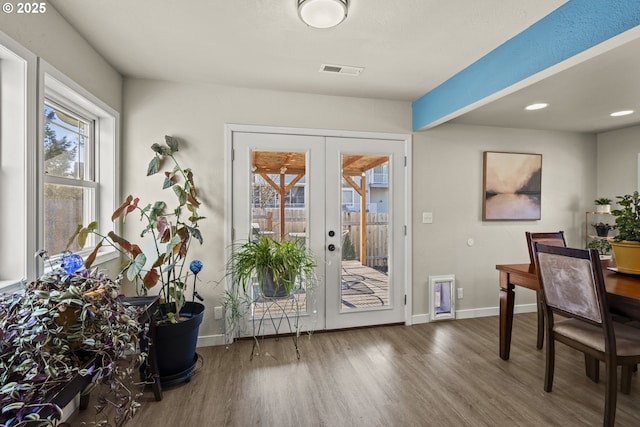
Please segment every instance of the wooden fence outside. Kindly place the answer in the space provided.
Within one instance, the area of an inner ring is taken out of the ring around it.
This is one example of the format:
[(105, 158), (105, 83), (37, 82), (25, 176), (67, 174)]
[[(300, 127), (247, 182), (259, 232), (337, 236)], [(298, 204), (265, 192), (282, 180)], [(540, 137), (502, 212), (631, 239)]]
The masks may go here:
[[(388, 264), (388, 213), (367, 213), (366, 217), (367, 241), (367, 266), (386, 271)], [(254, 208), (252, 214), (252, 222), (258, 224), (260, 232), (264, 234), (271, 234), (277, 239), (279, 235), (280, 225), (279, 212), (278, 208)], [(341, 244), (343, 247), (347, 234), (355, 250), (355, 259), (360, 259), (360, 212), (342, 212), (342, 219), (343, 228)], [(306, 229), (306, 209), (285, 209), (285, 236), (296, 236), (296, 233), (304, 233)]]

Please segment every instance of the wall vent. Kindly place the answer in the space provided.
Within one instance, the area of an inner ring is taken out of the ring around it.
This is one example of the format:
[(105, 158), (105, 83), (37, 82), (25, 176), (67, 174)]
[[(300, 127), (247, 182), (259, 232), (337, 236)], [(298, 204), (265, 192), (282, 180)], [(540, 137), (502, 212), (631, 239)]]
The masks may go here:
[(319, 71), (325, 73), (338, 74), (352, 76), (356, 77), (360, 75), (360, 74), (364, 69), (363, 67), (359, 67), (339, 65), (327, 64), (322, 64), (322, 65)]

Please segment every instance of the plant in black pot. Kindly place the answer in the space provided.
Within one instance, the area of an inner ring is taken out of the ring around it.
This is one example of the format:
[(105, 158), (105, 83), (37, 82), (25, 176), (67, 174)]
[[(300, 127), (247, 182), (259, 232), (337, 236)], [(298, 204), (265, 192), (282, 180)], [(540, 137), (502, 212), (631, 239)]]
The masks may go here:
[[(146, 295), (148, 290), (158, 286), (162, 304), (156, 320), (156, 351), (161, 383), (167, 385), (188, 381), (197, 361), (198, 356), (195, 351), (199, 327), (203, 318), (204, 306), (194, 299), (203, 300), (195, 290), (196, 278), (203, 265), (200, 261), (188, 262), (188, 252), (194, 240), (201, 244), (203, 240), (199, 227), (202, 217), (197, 214), (200, 204), (192, 170), (180, 166), (176, 157), (179, 147), (178, 140), (170, 136), (165, 136), (166, 145), (154, 144), (150, 147), (155, 154), (147, 167), (147, 176), (157, 174), (165, 161), (170, 161), (170, 167), (164, 173), (163, 190), (171, 189), (176, 199), (176, 205), (170, 209), (164, 200), (142, 206), (139, 199), (129, 195), (119, 208), (112, 214), (112, 220), (117, 221), (137, 212), (143, 227), (139, 237), (152, 241), (151, 250), (146, 253), (141, 249), (142, 243), (138, 245), (113, 232), (103, 235), (99, 233), (98, 226), (95, 222), (85, 227), (80, 225), (68, 244), (76, 240), (82, 248), (89, 233), (99, 236), (99, 242), (84, 263), (88, 267), (93, 263), (99, 250), (105, 245), (109, 245), (119, 251), (124, 261), (122, 272), (130, 282), (134, 282), (139, 295)], [(188, 301), (188, 273), (194, 274), (192, 301)]]
[(262, 235), (257, 238), (235, 246), (230, 257), (227, 262), (227, 274), (231, 279), (231, 288), (226, 293), (224, 304), (227, 314), (227, 323), (232, 330), (238, 325), (238, 321), (244, 314), (252, 302), (259, 298), (284, 298), (298, 291), (309, 291), (315, 284), (316, 280), (315, 271), (316, 263), (315, 258), (305, 246), (304, 240), (298, 239), (278, 241), (266, 235)]
[(596, 229), (596, 233), (598, 237), (607, 237), (610, 230), (611, 230), (612, 226), (612, 225), (606, 223), (600, 222), (591, 225)]
[(617, 196), (619, 208), (612, 211), (612, 214), (616, 216), (614, 228), (618, 233), (610, 242), (613, 250), (617, 268), (619, 272), (634, 274), (640, 274), (640, 196), (637, 190), (634, 193), (621, 196)]

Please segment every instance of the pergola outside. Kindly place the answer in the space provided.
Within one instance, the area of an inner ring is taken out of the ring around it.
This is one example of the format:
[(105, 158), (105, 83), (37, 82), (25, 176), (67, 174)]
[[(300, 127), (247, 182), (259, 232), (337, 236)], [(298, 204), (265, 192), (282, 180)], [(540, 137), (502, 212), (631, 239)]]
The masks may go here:
[[(262, 177), (280, 196), (280, 239), (284, 238), (285, 232), (285, 206), (284, 202), (286, 194), (306, 175), (306, 156), (304, 152), (292, 152), (258, 151), (253, 150), (252, 155), (252, 172)], [(389, 156), (342, 154), (342, 176), (354, 189), (358, 193), (360, 200), (360, 263), (366, 265), (366, 250), (367, 246), (366, 231), (366, 208), (367, 204), (366, 187), (366, 172), (389, 161)], [(295, 175), (289, 183), (285, 182), (285, 174)], [(279, 179), (276, 183), (269, 175), (279, 174)], [(361, 177), (360, 182), (356, 182), (356, 177)]]

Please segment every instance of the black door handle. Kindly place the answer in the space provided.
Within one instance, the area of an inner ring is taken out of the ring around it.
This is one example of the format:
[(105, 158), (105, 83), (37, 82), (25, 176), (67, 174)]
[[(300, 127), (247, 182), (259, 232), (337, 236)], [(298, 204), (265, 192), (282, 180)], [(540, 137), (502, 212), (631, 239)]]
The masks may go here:
[(328, 250), (331, 251), (335, 251), (336, 248), (334, 244), (329, 244), (328, 246)]

